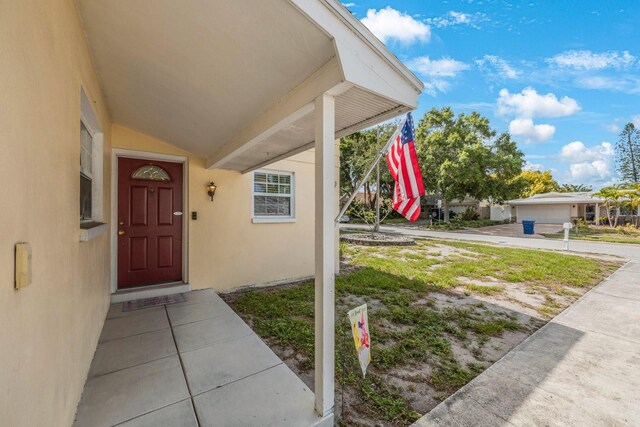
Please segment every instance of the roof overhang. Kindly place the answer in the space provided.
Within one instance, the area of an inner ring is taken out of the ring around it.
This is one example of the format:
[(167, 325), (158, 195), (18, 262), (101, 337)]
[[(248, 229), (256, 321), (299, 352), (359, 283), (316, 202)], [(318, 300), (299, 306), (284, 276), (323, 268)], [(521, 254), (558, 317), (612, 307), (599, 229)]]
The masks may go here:
[(549, 205), (568, 204), (566, 205), (575, 204), (590, 204), (603, 203), (604, 199), (594, 198), (585, 199), (587, 198), (583, 199), (520, 199), (507, 201), (504, 203), (515, 206), (524, 205)]
[(314, 142), (314, 100), (326, 92), (336, 98), (336, 137), (341, 137), (400, 115), (417, 107), (417, 99), (423, 84), (336, 0), (284, 0), (269, 2), (253, 2), (146, 0), (77, 0), (96, 69), (112, 119), (116, 122), (156, 137), (207, 159), (207, 167), (246, 172), (312, 147)]

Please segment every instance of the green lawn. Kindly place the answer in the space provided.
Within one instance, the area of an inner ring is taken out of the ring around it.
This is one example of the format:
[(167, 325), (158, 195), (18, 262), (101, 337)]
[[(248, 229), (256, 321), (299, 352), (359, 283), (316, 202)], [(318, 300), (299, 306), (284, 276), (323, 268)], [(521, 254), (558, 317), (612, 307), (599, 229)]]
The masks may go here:
[[(489, 297), (502, 294), (505, 283), (526, 283), (533, 292), (545, 295), (540, 317), (553, 315), (564, 307), (561, 298), (577, 299), (579, 289), (595, 285), (616, 268), (619, 264), (557, 253), (444, 241), (418, 240), (416, 247), (366, 247), (341, 244), (344, 260), (354, 267), (351, 272), (336, 278), (336, 376), (338, 392), (346, 396), (335, 404), (342, 411), (340, 425), (378, 425), (377, 419), (385, 425), (408, 425), (477, 375), (508, 350), (504, 345), (515, 345), (545, 322), (475, 299), (474, 295)], [(313, 369), (314, 325), (314, 283), (309, 281), (291, 286), (258, 290), (225, 296), (228, 302), (282, 358), (289, 358), (302, 374)], [(364, 302), (368, 302), (372, 350), (372, 362), (366, 377), (361, 378), (346, 311)], [(469, 281), (491, 278), (493, 285), (480, 285)], [(451, 289), (461, 287), (467, 295), (447, 293)]]
[[(601, 242), (614, 243), (640, 244), (640, 230), (629, 227), (619, 227), (613, 228), (602, 226), (598, 227), (591, 226), (587, 227), (582, 227), (578, 230), (578, 234), (575, 233), (575, 229), (570, 231), (570, 240), (581, 240)], [(564, 239), (564, 231), (556, 233), (543, 234), (546, 238), (560, 239)]]

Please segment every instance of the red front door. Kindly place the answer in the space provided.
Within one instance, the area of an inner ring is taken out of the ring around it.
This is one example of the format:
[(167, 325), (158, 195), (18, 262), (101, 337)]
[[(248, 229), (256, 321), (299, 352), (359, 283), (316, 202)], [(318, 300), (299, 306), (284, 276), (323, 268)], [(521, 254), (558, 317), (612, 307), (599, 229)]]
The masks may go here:
[(175, 163), (118, 157), (118, 289), (131, 287), (178, 281), (182, 281), (183, 169), (182, 163)]

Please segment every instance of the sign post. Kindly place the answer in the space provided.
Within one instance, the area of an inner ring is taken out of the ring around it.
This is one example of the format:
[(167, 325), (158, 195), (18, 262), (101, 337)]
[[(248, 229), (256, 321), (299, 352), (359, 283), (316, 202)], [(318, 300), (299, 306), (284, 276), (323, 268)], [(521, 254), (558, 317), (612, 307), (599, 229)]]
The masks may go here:
[(370, 340), (367, 311), (367, 305), (364, 304), (351, 310), (348, 313), (357, 354), (364, 378), (366, 371), (371, 359), (370, 348), (371, 343)]
[(564, 245), (564, 249), (565, 251), (569, 251), (569, 232), (572, 227), (573, 229), (573, 225), (569, 222), (567, 222), (563, 224), (564, 234), (564, 240), (563, 238)]

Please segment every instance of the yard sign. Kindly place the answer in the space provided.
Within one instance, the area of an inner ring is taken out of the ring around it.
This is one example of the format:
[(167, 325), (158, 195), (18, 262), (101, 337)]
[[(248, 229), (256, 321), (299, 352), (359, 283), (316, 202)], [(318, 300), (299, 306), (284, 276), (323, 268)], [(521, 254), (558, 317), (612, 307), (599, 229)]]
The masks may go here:
[(364, 377), (366, 374), (366, 370), (371, 360), (370, 351), (370, 340), (367, 311), (367, 305), (364, 304), (349, 311), (348, 316), (351, 324), (353, 336), (357, 354)]

